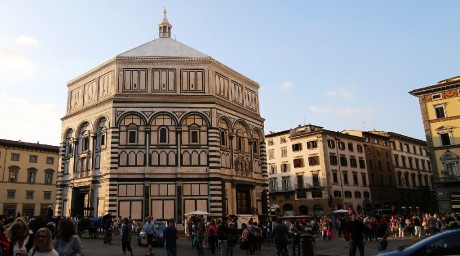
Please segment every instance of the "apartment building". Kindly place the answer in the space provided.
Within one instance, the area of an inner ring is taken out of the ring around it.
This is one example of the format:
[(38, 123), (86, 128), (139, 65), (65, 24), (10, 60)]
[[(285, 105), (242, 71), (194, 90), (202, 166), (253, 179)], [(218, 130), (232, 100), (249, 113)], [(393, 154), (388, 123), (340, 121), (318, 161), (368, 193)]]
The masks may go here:
[(422, 116), (423, 123), (427, 140), (428, 150), (432, 165), (433, 186), (436, 192), (437, 199), (440, 212), (460, 211), (460, 165), (459, 163), (460, 151), (460, 76), (439, 81), (437, 84), (413, 90), (408, 93), (418, 98)]
[(319, 126), (311, 125), (305, 125), (288, 130), (269, 134), (265, 136), (268, 158), (267, 162), (269, 177), (270, 204), (279, 206), (282, 214), (308, 214), (317, 216), (330, 213), (337, 209), (352, 209), (361, 212), (373, 209), (369, 186), (364, 149), (364, 139), (356, 136), (326, 130)]
[(373, 201), (373, 209), (377, 210), (383, 208), (387, 209), (391, 207), (396, 208), (399, 204), (397, 194), (395, 189), (396, 185), (396, 181), (394, 171), (394, 167), (392, 164), (390, 143), (388, 137), (375, 133), (357, 130), (345, 130), (341, 133), (349, 134), (360, 137), (364, 139), (364, 147), (370, 184), (370, 191)]
[(368, 163), (368, 170), (370, 178), (371, 192), (374, 204), (374, 209), (385, 208), (392, 208), (396, 211), (419, 212), (425, 212), (434, 210), (434, 200), (431, 185), (432, 176), (430, 159), (427, 150), (427, 145), (425, 141), (392, 132), (380, 131), (353, 131), (347, 130), (342, 132), (362, 136), (365, 140), (366, 156)]
[(44, 215), (50, 205), (54, 207), (56, 195), (56, 180), (58, 167), (59, 147), (55, 146), (33, 143), (0, 139), (0, 172), (1, 178), (0, 185), (2, 188), (0, 191), (0, 208), (2, 212), (11, 211), (15, 216), (18, 212), (23, 216), (31, 216)]

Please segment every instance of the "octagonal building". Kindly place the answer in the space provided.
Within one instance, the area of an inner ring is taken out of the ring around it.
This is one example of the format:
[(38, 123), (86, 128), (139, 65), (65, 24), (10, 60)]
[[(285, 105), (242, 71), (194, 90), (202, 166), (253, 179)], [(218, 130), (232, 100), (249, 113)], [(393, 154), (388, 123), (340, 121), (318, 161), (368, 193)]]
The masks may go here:
[(108, 213), (118, 216), (140, 219), (148, 215), (158, 219), (176, 218), (178, 224), (183, 222), (184, 214), (197, 210), (206, 211), (216, 216), (237, 215), (246, 217), (267, 212), (268, 185), (263, 125), (264, 121), (259, 112), (258, 83), (215, 60), (211, 57), (177, 41), (170, 36), (172, 27), (165, 14), (163, 21), (158, 25), (159, 33), (157, 39), (120, 54), (68, 83), (68, 97), (66, 114), (62, 119), (60, 167), (57, 183), (57, 205), (56, 214), (60, 216), (101, 216)]

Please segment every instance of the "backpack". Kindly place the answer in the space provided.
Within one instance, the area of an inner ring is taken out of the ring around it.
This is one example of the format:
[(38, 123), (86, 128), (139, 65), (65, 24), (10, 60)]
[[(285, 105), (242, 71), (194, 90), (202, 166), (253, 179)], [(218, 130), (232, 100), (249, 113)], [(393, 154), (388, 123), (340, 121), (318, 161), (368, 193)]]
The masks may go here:
[(261, 231), (259, 227), (255, 226), (254, 225), (253, 230), (254, 235), (256, 238), (260, 237)]

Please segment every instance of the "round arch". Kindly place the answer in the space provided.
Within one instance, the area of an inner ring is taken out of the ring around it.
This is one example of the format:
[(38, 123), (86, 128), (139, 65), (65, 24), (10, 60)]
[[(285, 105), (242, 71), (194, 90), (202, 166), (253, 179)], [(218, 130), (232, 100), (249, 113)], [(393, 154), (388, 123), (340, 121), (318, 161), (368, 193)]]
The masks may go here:
[(320, 205), (317, 204), (316, 206), (315, 204), (313, 208), (314, 216), (322, 216), (323, 214), (323, 207), (324, 206)]
[(93, 126), (92, 122), (91, 122), (87, 120), (83, 120), (78, 126), (75, 132), (75, 136), (76, 135), (81, 133), (81, 129), (87, 124), (86, 130), (91, 131), (93, 131)]
[(169, 112), (162, 111), (162, 112), (155, 113), (150, 119), (147, 123), (150, 125), (152, 124), (153, 120), (155, 120), (158, 116), (165, 115), (169, 117), (173, 120), (175, 126), (177, 126), (177, 125), (179, 122), (176, 116)]
[(186, 120), (189, 116), (193, 115), (197, 115), (201, 117), (205, 122), (207, 127), (209, 128), (210, 126), (210, 122), (208, 117), (202, 113), (198, 112), (190, 112), (188, 113), (183, 115), (178, 122), (179, 126), (182, 126), (185, 119)]
[[(242, 125), (245, 129), (247, 134), (251, 133), (251, 129), (250, 129), (248, 124), (242, 119), (238, 119), (237, 121), (236, 119), (232, 125), (232, 130), (235, 130), (238, 123)], [(252, 137), (252, 134), (251, 135)]]
[(303, 205), (299, 206), (299, 215), (308, 215), (308, 207), (306, 205)]
[(141, 120), (144, 125), (147, 124), (147, 121), (144, 115), (141, 113), (133, 111), (129, 111), (125, 113), (124, 113), (120, 116), (117, 119), (116, 126), (119, 127), (121, 126), (121, 123), (127, 116), (131, 115), (138, 116)]
[(109, 119), (106, 115), (102, 115), (100, 116), (96, 119), (95, 124), (93, 128), (93, 133), (97, 133), (98, 131), (99, 125), (105, 118), (105, 125), (106, 127), (110, 127), (109, 123)]
[(294, 215), (294, 209), (293, 205), (288, 203), (289, 204), (285, 204), (283, 207), (283, 211), (284, 215)]

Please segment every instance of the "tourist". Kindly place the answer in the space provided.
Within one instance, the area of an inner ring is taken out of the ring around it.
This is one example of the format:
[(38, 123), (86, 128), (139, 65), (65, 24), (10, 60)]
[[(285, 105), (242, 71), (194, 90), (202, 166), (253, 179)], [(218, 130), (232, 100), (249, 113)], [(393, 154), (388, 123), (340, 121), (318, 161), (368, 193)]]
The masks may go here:
[(155, 227), (153, 219), (154, 218), (150, 216), (147, 218), (147, 222), (143, 225), (143, 230), (145, 231), (147, 238), (147, 255), (153, 255), (153, 245), (156, 238), (155, 239), (156, 234), (155, 231)]
[(40, 228), (37, 232), (34, 237), (34, 246), (29, 252), (28, 256), (59, 256), (59, 253), (54, 249), (53, 248), (52, 239), (52, 235), (51, 231), (47, 228), (46, 227), (44, 228)]
[(126, 217), (122, 219), (122, 223), (120, 228), (121, 232), (122, 247), (123, 255), (126, 256), (126, 252), (129, 251), (131, 256), (133, 256), (133, 254), (131, 246), (132, 226), (128, 218)]
[(175, 224), (175, 220), (173, 219), (169, 219), (168, 223), (168, 227), (166, 227), (163, 231), (163, 237), (165, 241), (165, 247), (167, 256), (176, 256), (177, 254), (177, 245), (176, 240), (179, 239), (178, 233)]
[(273, 234), (275, 239), (275, 243), (277, 252), (277, 255), (288, 255), (288, 247), (289, 231), (287, 226), (283, 223), (282, 223), (281, 219), (277, 219), (277, 223), (275, 227), (273, 229)]
[(250, 256), (250, 251), (249, 236), (249, 232), (245, 223), (242, 224), (242, 229), (241, 244), (240, 248), (245, 251), (245, 255), (248, 256)]
[(228, 241), (230, 233), (230, 229), (228, 226), (228, 217), (223, 217), (222, 220), (221, 224), (218, 226), (217, 231), (218, 242), (220, 247), (220, 255), (223, 256), (228, 254)]
[(210, 220), (209, 225), (207, 226), (208, 244), (209, 247), (211, 251), (211, 254), (215, 254), (215, 252), (217, 241), (217, 226), (214, 220)]
[(84, 251), (79, 237), (75, 234), (75, 230), (72, 221), (66, 219), (62, 219), (59, 223), (57, 230), (57, 235), (53, 242), (53, 246), (60, 256), (84, 256)]
[(351, 221), (348, 223), (347, 228), (350, 238), (350, 250), (349, 255), (351, 256), (355, 256), (356, 254), (356, 250), (358, 249), (360, 253), (360, 256), (364, 256), (364, 238), (365, 228), (363, 222), (357, 218), (356, 214), (352, 214), (351, 217)]
[(29, 227), (27, 221), (23, 218), (20, 217), (13, 221), (7, 232), (7, 236), (9, 239), (10, 243), (9, 256), (27, 256), (32, 247), (34, 242), (33, 239), (33, 235), (29, 231)]

